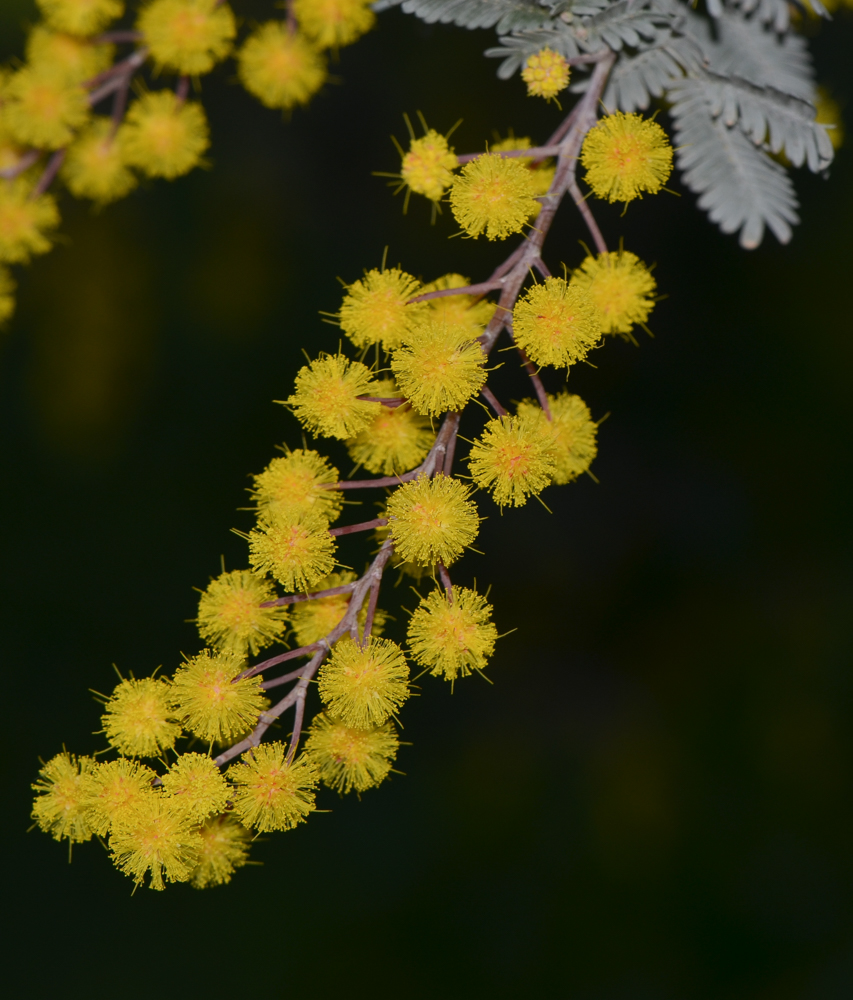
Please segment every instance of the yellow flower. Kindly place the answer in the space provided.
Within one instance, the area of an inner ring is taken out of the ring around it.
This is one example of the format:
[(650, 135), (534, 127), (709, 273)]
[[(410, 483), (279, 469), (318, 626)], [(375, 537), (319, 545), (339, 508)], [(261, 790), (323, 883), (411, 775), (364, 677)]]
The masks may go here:
[(52, 246), (47, 234), (59, 224), (59, 215), (55, 201), (51, 195), (45, 194), (32, 197), (32, 186), (29, 181), (20, 177), (10, 182), (0, 181), (0, 262), (13, 263), (27, 263), (33, 255), (46, 253)]
[(527, 85), (528, 96), (538, 96), (551, 100), (569, 85), (570, 69), (568, 62), (559, 54), (546, 47), (528, 58), (521, 73), (522, 78)]
[(194, 76), (207, 73), (228, 54), (236, 32), (236, 23), (231, 9), (219, 0), (154, 0), (142, 9), (137, 20), (137, 29), (143, 34), (143, 44), (147, 45), (157, 66), (183, 74)]
[(672, 170), (673, 150), (662, 127), (652, 120), (645, 120), (637, 113), (626, 114), (617, 111), (604, 117), (588, 133), (583, 143), (580, 160), (587, 171), (585, 179), (597, 197), (606, 199), (612, 203), (618, 201), (628, 202), (645, 192), (656, 193), (664, 186)]
[(342, 794), (352, 791), (361, 792), (378, 785), (388, 776), (400, 742), (391, 722), (368, 729), (354, 728), (322, 713), (314, 718), (306, 744), (306, 753), (314, 760), (323, 783)]
[(54, 32), (37, 23), (28, 36), (26, 46), (27, 61), (32, 65), (58, 73), (70, 81), (80, 83), (96, 75), (111, 65), (114, 53), (114, 47), (107, 44), (94, 44), (86, 39), (60, 32)]
[(171, 882), (187, 881), (198, 863), (201, 847), (201, 839), (188, 814), (175, 799), (161, 794), (155, 793), (144, 797), (127, 815), (116, 817), (110, 838), (110, 847), (114, 862), (119, 869), (133, 878), (137, 885), (143, 884), (146, 873), (151, 875), (150, 888), (161, 891), (164, 887), (164, 877)]
[(428, 320), (398, 349), (392, 353), (390, 367), (402, 392), (417, 412), (426, 415), (436, 415), (446, 411), (461, 409), (484, 385), (487, 377), (484, 367), (486, 356), (480, 344), (470, 338), (464, 330), (441, 321)]
[(85, 777), (96, 765), (92, 758), (80, 757), (64, 752), (50, 759), (39, 771), (39, 779), (31, 786), (36, 793), (32, 815), (39, 828), (57, 840), (68, 838), (71, 843), (88, 841), (93, 834), (88, 816)]
[(171, 90), (147, 93), (133, 103), (118, 134), (123, 156), (128, 165), (137, 167), (150, 177), (161, 177), (172, 179), (185, 174), (201, 163), (201, 158), (209, 145), (209, 130), (202, 106), (195, 102), (180, 102)]
[(432, 129), (428, 129), (422, 138), (412, 139), (409, 149), (402, 157), (401, 178), (404, 184), (414, 193), (422, 195), (437, 203), (454, 180), (452, 171), (458, 167), (459, 163), (454, 151), (445, 137)]
[(0, 326), (4, 323), (13, 315), (15, 308), (15, 302), (14, 293), (16, 289), (16, 284), (11, 274), (7, 268), (0, 264)]
[(397, 488), (389, 498), (387, 506), (390, 530), (398, 555), (404, 560), (424, 564), (442, 563), (447, 566), (457, 559), (474, 540), (479, 530), (479, 520), (475, 504), (469, 498), (470, 488), (457, 479), (440, 474), (431, 479), (422, 476)]
[(35, 0), (48, 25), (53, 29), (74, 35), (83, 36), (94, 34), (102, 30), (112, 21), (120, 17), (124, 10), (123, 0)]
[(450, 205), (457, 222), (468, 235), (477, 237), (484, 232), (489, 239), (505, 238), (522, 230), (525, 223), (540, 207), (534, 196), (536, 186), (531, 170), (513, 159), (493, 154), (484, 154), (467, 163), (453, 181), (450, 191)]
[(517, 343), (538, 366), (550, 365), (567, 368), (578, 361), (584, 359), (589, 351), (600, 343), (602, 322), (598, 310), (588, 294), (576, 286), (570, 285), (562, 278), (549, 277), (542, 283), (531, 286), (523, 297), (519, 299), (513, 311), (513, 334)]
[(498, 633), (491, 620), (492, 606), (474, 590), (456, 586), (452, 590), (452, 601), (442, 590), (436, 589), (420, 602), (411, 619), (408, 631), (408, 641), (412, 656), (419, 665), (429, 669), (432, 676), (443, 676), (450, 681), (470, 675), (473, 670), (482, 670), (493, 652)]
[(225, 742), (241, 735), (255, 726), (261, 713), (269, 705), (260, 686), (261, 678), (257, 676), (235, 680), (244, 668), (243, 658), (231, 653), (214, 653), (209, 650), (204, 650), (177, 669), (173, 682), (173, 701), (188, 730), (205, 741)]
[[(459, 294), (431, 299), (427, 301), (431, 316), (437, 321), (464, 332), (471, 339), (475, 339), (481, 335), (494, 314), (496, 306), (490, 301), (466, 294)], [(465, 287), (470, 284), (469, 279), (459, 274), (449, 273), (422, 287), (420, 294), (448, 289)]]
[(396, 267), (384, 270), (372, 269), (363, 278), (348, 286), (338, 316), (341, 327), (356, 347), (363, 348), (380, 342), (386, 351), (395, 348), (417, 329), (429, 311), (425, 303), (407, 304), (408, 300), (420, 294), (421, 286), (417, 279)]
[(194, 822), (202, 822), (212, 815), (225, 810), (229, 797), (229, 787), (219, 768), (208, 755), (197, 753), (185, 753), (180, 755), (162, 778), (163, 791), (165, 795), (175, 797)]
[(485, 427), (481, 438), (475, 441), (470, 452), (469, 465), (473, 480), (478, 486), (490, 489), (495, 502), (502, 506), (522, 506), (529, 496), (536, 496), (551, 483), (555, 467), (551, 438), (547, 428), (538, 420), (528, 420), (518, 416), (504, 416), (491, 420)]
[[(534, 196), (541, 196), (547, 194), (553, 181), (556, 169), (552, 159), (548, 158), (537, 162), (527, 157), (517, 157), (516, 161), (525, 165), (531, 174), (534, 186), (532, 192)], [(517, 137), (510, 135), (505, 139), (493, 144), (490, 152), (497, 153), (503, 151), (519, 150), (531, 148), (532, 143), (529, 137)], [(536, 209), (531, 214), (530, 219), (536, 218), (541, 210), (541, 202), (536, 201)]]
[(306, 104), (321, 87), (327, 76), (325, 61), (318, 51), (300, 35), (290, 33), (285, 25), (271, 20), (263, 25), (250, 36), (238, 53), (238, 75), (243, 86), (266, 106), (272, 108), (289, 109), (300, 104)]
[(375, 395), (376, 385), (368, 368), (360, 362), (351, 362), (341, 354), (322, 356), (300, 369), (295, 379), (295, 391), (285, 402), (304, 426), (313, 433), (344, 439), (355, 436), (367, 427), (376, 414), (379, 404), (357, 399), (361, 395)]
[(61, 171), (62, 178), (72, 193), (79, 198), (89, 198), (99, 204), (105, 204), (125, 196), (137, 185), (137, 179), (126, 164), (120, 144), (114, 141), (112, 120), (107, 117), (98, 117), (70, 146)]
[(96, 765), (84, 778), (86, 798), (87, 817), (95, 835), (103, 837), (108, 834), (114, 822), (120, 818), (127, 818), (146, 796), (154, 795), (153, 782), (157, 776), (153, 770), (137, 761), (122, 758), (118, 760)]
[[(349, 592), (324, 598), (317, 598), (297, 603), (292, 606), (292, 623), (297, 642), (299, 647), (310, 645), (326, 637), (342, 620), (348, 609), (351, 596)], [(340, 573), (334, 573), (312, 585), (316, 591), (330, 590), (357, 580), (356, 573), (345, 571)], [(372, 628), (372, 634), (381, 635), (387, 615), (382, 609), (376, 608)], [(362, 633), (367, 613), (367, 602), (359, 610), (357, 621)]]
[(90, 113), (86, 94), (79, 82), (71, 80), (63, 73), (50, 66), (39, 65), (20, 69), (5, 87), (3, 113), (5, 123), (15, 140), (23, 144), (51, 150), (67, 145), (77, 129), (85, 124)]
[(122, 754), (132, 756), (155, 757), (173, 746), (181, 731), (181, 724), (175, 719), (171, 704), (172, 693), (169, 681), (150, 677), (139, 679), (124, 679), (116, 687), (105, 705), (105, 711), (101, 718), (107, 741)]
[(552, 481), (558, 485), (567, 484), (588, 470), (597, 454), (597, 425), (592, 419), (589, 410), (581, 397), (565, 392), (547, 396), (552, 419), (550, 423), (539, 404), (532, 400), (524, 400), (518, 406), (517, 411), (519, 418), (527, 420), (538, 420), (551, 434), (552, 454), (555, 464)]
[(228, 777), (237, 786), (233, 796), (234, 812), (247, 827), (254, 827), (261, 833), (279, 830), (290, 830), (305, 820), (314, 807), (316, 786), (318, 780), (314, 763), (306, 756), (301, 756), (288, 763), (285, 758), (287, 746), (280, 742), (264, 743), (243, 754), (241, 761), (229, 768)]
[(336, 48), (349, 45), (373, 27), (376, 19), (370, 5), (371, 0), (294, 0), (293, 11), (301, 30), (320, 48)]
[(306, 591), (334, 568), (335, 540), (328, 532), (328, 522), (318, 514), (298, 515), (285, 511), (262, 518), (249, 536), (249, 562), (258, 573), (269, 573), (289, 591)]
[(409, 695), (408, 681), (409, 670), (403, 651), (392, 641), (371, 636), (363, 646), (348, 637), (343, 638), (334, 648), (329, 659), (321, 666), (318, 679), (320, 696), (330, 713), (346, 725), (364, 730), (381, 725), (400, 708)]
[[(407, 471), (418, 465), (428, 453), (435, 436), (427, 419), (413, 411), (406, 403), (393, 407), (382, 406), (374, 419), (366, 429), (346, 443), (352, 460), (370, 472), (390, 475)], [(386, 379), (379, 383), (377, 395), (383, 398), (400, 398), (394, 380)]]
[(655, 281), (650, 272), (635, 254), (625, 251), (601, 253), (595, 258), (588, 256), (571, 276), (571, 285), (580, 289), (589, 296), (598, 309), (603, 321), (602, 329), (605, 334), (619, 334), (629, 338), (634, 324), (644, 324), (654, 306)]
[(237, 570), (222, 574), (211, 582), (201, 596), (196, 623), (202, 639), (219, 651), (227, 651), (245, 657), (249, 650), (253, 655), (282, 637), (287, 624), (288, 612), (286, 607), (262, 607), (261, 605), (276, 598), (276, 592), (269, 582), (246, 570)]
[(220, 815), (212, 818), (202, 825), (198, 832), (201, 839), (198, 863), (191, 873), (191, 884), (196, 888), (202, 888), (229, 883), (235, 869), (246, 864), (248, 857), (250, 835), (247, 829), (228, 815)]
[(340, 480), (340, 474), (325, 457), (312, 450), (297, 449), (292, 451), (285, 446), (285, 456), (273, 459), (261, 473), (253, 477), (254, 483), (251, 495), (256, 502), (259, 515), (265, 515), (284, 510), (299, 515), (313, 513), (319, 514), (330, 522), (337, 518), (342, 508), (343, 500), (340, 491), (326, 488)]

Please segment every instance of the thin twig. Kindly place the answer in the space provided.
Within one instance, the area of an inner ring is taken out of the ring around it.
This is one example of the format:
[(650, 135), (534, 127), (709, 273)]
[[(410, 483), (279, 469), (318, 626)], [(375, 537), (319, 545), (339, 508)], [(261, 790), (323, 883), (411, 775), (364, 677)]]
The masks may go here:
[(443, 563), (439, 562), (438, 567), (439, 577), (451, 603), (453, 599), (453, 588), (449, 572)]
[[(246, 679), (257, 675), (266, 670), (300, 656), (312, 654), (322, 649), (325, 645), (321, 640), (309, 645), (283, 653), (263, 661), (242, 672), (237, 679)], [(294, 671), (288, 677), (300, 675), (302, 667)]]
[[(488, 154), (501, 156), (507, 158), (518, 158), (522, 157), (540, 160), (559, 155), (560, 151), (560, 145), (548, 145), (514, 150), (490, 150)], [(459, 163), (464, 164), (487, 154), (483, 153), (470, 153), (457, 156)]]
[(492, 392), (487, 386), (483, 386), (480, 391), (482, 396), (486, 399), (492, 409), (498, 417), (506, 416), (508, 412), (497, 399)]
[(64, 161), (67, 151), (65, 147), (54, 152), (50, 158), (39, 180), (30, 194), (30, 199), (36, 198), (46, 192), (56, 177)]
[(350, 583), (336, 587), (314, 592), (291, 595), (271, 601), (265, 602), (260, 605), (261, 608), (283, 606), (315, 599), (320, 599), (331, 597), (350, 592), (354, 587), (356, 583)]
[(26, 152), (21, 157), (16, 163), (9, 167), (0, 169), (0, 177), (7, 179), (13, 179), (23, 173), (37, 162), (43, 151), (34, 149)]
[(482, 295), (489, 291), (496, 290), (502, 286), (501, 280), (490, 279), (480, 283), (454, 288), (443, 289), (429, 292), (410, 299), (407, 304), (417, 303), (443, 297), (463, 294), (476, 295)]
[(568, 190), (585, 222), (598, 251), (603, 254), (608, 252), (606, 243), (589, 206), (586, 200), (579, 189), (576, 178), (572, 177), (568, 186)]
[(356, 398), (362, 401), (371, 402), (376, 402), (393, 409), (402, 405), (408, 401), (405, 397), (377, 397), (366, 395), (359, 395)]
[(536, 368), (523, 349), (519, 347), (518, 350), (524, 364), (524, 366), (534, 386), (540, 405), (549, 421), (551, 421), (552, 417), (547, 395)]
[(372, 520), (337, 528), (329, 529), (329, 534), (335, 537), (360, 532), (387, 525), (388, 521), (387, 518), (377, 518)]

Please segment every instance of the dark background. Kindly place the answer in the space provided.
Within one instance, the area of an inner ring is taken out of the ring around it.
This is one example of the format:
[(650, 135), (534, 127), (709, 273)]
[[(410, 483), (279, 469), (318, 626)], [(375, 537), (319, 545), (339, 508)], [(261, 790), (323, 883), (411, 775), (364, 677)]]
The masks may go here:
[[(142, 998), (204, 995), (470, 997), (566, 996), (586, 1000), (713, 998), (832, 1000), (853, 995), (853, 700), (850, 621), (851, 263), (853, 157), (843, 149), (828, 181), (799, 175), (804, 220), (787, 248), (770, 238), (752, 254), (711, 228), (688, 193), (634, 202), (626, 215), (595, 205), (606, 236), (656, 264), (663, 301), (639, 347), (613, 340), (570, 380), (604, 423), (592, 480), (545, 492), (552, 516), (536, 503), (502, 515), (484, 498), (483, 556), (468, 555), (454, 577), (490, 585), (503, 638), (489, 672), (495, 683), (428, 681), (406, 708), (402, 776), (358, 801), (323, 795), (324, 812), (293, 833), (268, 837), (230, 886), (200, 893), (186, 886), (135, 893), (94, 843), (77, 847), (69, 867), (65, 847), (26, 827), (39, 756), (96, 750), (99, 709), (87, 690), (111, 687), (112, 663), (141, 675), (197, 649), (194, 590), (220, 567), (245, 565), (244, 545), (228, 528), (248, 526), (245, 486), (283, 440), (299, 444), (299, 425), (272, 401), (288, 394), (302, 352), (335, 348), (340, 334), (317, 316), (341, 301), (336, 276), (350, 282), (383, 256), (428, 280), (451, 269), (482, 278), (508, 247), (447, 237), (456, 229), (447, 213), (431, 228), (427, 203), (413, 199), (407, 216), (371, 171), (399, 169), (389, 134), (405, 135), (401, 114), (421, 110), (440, 131), (465, 118), (454, 139), (458, 151), (478, 150), (497, 128), (544, 139), (560, 113), (494, 77), (495, 64), (480, 57), (492, 34), (426, 26), (393, 10), (373, 33), (340, 55), (336, 82), (289, 122), (257, 105), (232, 81), (233, 63), (203, 82), (213, 133), (211, 166), (175, 183), (157, 182), (98, 215), (64, 197), (63, 243), (20, 275), (19, 311), (0, 342), (3, 525), (4, 877), (6, 969), (29, 975), (28, 995)], [(851, 93), (853, 19), (842, 15), (814, 41), (820, 76), (843, 102)], [(573, 207), (564, 207), (547, 246), (552, 268), (580, 263), (584, 233)], [(0, 11), (2, 52), (19, 51), (30, 4), (5, 0)], [(528, 391), (509, 364), (496, 378), (507, 400)], [(415, 601), (405, 582), (389, 597), (392, 612)], [(343, 551), (355, 563), (367, 554), (353, 541)]]

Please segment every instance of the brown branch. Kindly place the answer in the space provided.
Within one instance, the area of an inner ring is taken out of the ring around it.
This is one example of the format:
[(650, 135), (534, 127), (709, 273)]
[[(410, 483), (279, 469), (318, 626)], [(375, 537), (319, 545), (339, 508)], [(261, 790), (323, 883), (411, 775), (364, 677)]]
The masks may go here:
[(148, 55), (148, 48), (143, 48), (138, 50), (126, 59), (93, 78), (83, 84), (84, 88), (92, 90), (88, 98), (89, 105), (93, 107), (107, 96), (124, 86), (144, 62)]
[(367, 642), (371, 634), (376, 610), (381, 583), (381, 576), (376, 579), (371, 587), (370, 595), (364, 627), (363, 638), (363, 644)]
[(572, 177), (568, 186), (568, 190), (575, 203), (589, 230), (593, 240), (599, 253), (608, 253), (607, 247), (601, 232), (594, 218), (591, 210), (586, 200), (580, 190), (575, 177)]
[(377, 397), (366, 395), (360, 395), (355, 398), (363, 401), (379, 403), (389, 408), (395, 408), (407, 403), (406, 397)]
[(487, 386), (483, 386), (480, 392), (495, 413), (497, 417), (507, 416), (508, 412), (497, 399)]
[(439, 577), (451, 603), (453, 599), (453, 588), (449, 572), (443, 563), (439, 562), (438, 567)]
[(415, 478), (421, 473), (423, 466), (419, 466), (409, 472), (398, 475), (381, 477), (363, 480), (345, 480), (324, 487), (331, 489), (350, 489), (379, 488), (399, 485)]
[(498, 155), (507, 158), (518, 158), (522, 157), (540, 160), (559, 155), (560, 151), (560, 145), (548, 145), (515, 150), (491, 150), (486, 153), (470, 153), (457, 156), (459, 163), (464, 164), (484, 155)]
[(533, 383), (539, 402), (549, 421), (551, 421), (552, 417), (546, 391), (545, 390), (535, 366), (530, 360), (523, 349), (519, 347), (518, 350), (523, 362), (528, 375)]
[(64, 161), (67, 151), (65, 147), (54, 152), (50, 158), (41, 176), (29, 196), (31, 200), (45, 193), (55, 179)]
[(356, 583), (349, 583), (337, 587), (315, 592), (291, 595), (271, 601), (262, 603), (260, 607), (264, 608), (289, 605), (295, 603), (316, 599), (331, 597), (350, 592), (354, 587)]
[(360, 532), (387, 525), (387, 518), (377, 518), (372, 520), (368, 521), (332, 529), (329, 529), (329, 534), (335, 537)]
[[(246, 679), (257, 675), (265, 670), (297, 657), (314, 653), (324, 648), (324, 644), (321, 640), (303, 647), (285, 652), (254, 665), (241, 673), (235, 680)], [(302, 668), (300, 667), (287, 677), (296, 676), (301, 673)], [(280, 678), (276, 680), (281, 682)]]
[(0, 170), (0, 177), (7, 179), (13, 179), (28, 169), (36, 163), (42, 154), (42, 150), (33, 149), (24, 153), (18, 161), (13, 165)]
[(451, 288), (432, 291), (418, 296), (408, 300), (407, 304), (417, 303), (443, 297), (463, 294), (476, 295), (481, 295), (491, 291), (499, 289), (502, 285), (502, 281), (492, 278), (488, 280), (480, 283), (468, 285), (456, 288)]
[(118, 30), (105, 32), (93, 38), (92, 41), (96, 44), (106, 44), (113, 43), (117, 44), (135, 42), (142, 40), (143, 36), (142, 32), (130, 30)]

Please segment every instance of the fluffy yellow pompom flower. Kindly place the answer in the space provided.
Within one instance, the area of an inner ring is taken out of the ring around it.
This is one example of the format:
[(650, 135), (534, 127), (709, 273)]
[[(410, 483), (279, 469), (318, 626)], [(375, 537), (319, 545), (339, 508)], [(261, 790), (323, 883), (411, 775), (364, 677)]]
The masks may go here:
[(49, 26), (58, 31), (68, 32), (73, 35), (84, 36), (90, 35), (102, 30), (112, 21), (120, 17), (124, 11), (124, 0), (35, 0)]
[(346, 636), (335, 646), (330, 657), (322, 666), (319, 673), (319, 694), (330, 713), (346, 725), (363, 730), (382, 724), (401, 707), (409, 695), (408, 681), (409, 670), (404, 653), (397, 644), (392, 641), (371, 636), (363, 646)]
[[(525, 165), (530, 172), (534, 185), (533, 192), (534, 196), (541, 196), (547, 194), (555, 176), (555, 167), (551, 158), (539, 162), (527, 157), (517, 157), (516, 161)], [(531, 149), (532, 143), (529, 137), (516, 137), (511, 135), (505, 139), (493, 144), (490, 151), (496, 153), (504, 151)], [(530, 219), (536, 218), (541, 210), (541, 203), (537, 201), (535, 210), (531, 214)]]
[(324, 456), (313, 450), (296, 449), (291, 451), (285, 447), (285, 456), (273, 459), (261, 473), (253, 477), (254, 483), (251, 495), (256, 504), (259, 515), (266, 515), (281, 511), (285, 511), (299, 515), (313, 513), (319, 514), (331, 522), (337, 518), (342, 508), (343, 501), (341, 491), (327, 488), (340, 480), (340, 474)]
[(0, 265), (0, 325), (7, 320), (13, 315), (15, 308), (15, 302), (14, 293), (16, 289), (16, 284), (7, 268)]
[(484, 429), (482, 437), (474, 442), (469, 456), (469, 467), (473, 480), (478, 486), (490, 489), (495, 502), (502, 506), (522, 506), (530, 496), (536, 496), (552, 482), (555, 465), (550, 434), (540, 421), (516, 416), (502, 416), (490, 421)]
[(328, 522), (318, 514), (298, 515), (285, 511), (263, 518), (248, 536), (250, 565), (259, 573), (269, 573), (289, 591), (305, 591), (333, 570), (336, 541), (328, 532)]
[(300, 35), (290, 33), (284, 24), (271, 21), (263, 25), (249, 37), (238, 53), (238, 76), (244, 87), (267, 107), (287, 110), (301, 104), (307, 104), (325, 81), (327, 74), (325, 61), (318, 51)]
[(209, 817), (224, 810), (229, 799), (229, 787), (219, 768), (208, 755), (197, 753), (186, 753), (180, 755), (161, 779), (164, 794), (174, 797), (194, 822), (202, 822)]
[(154, 0), (141, 10), (137, 22), (137, 29), (143, 34), (143, 44), (148, 47), (155, 62), (159, 67), (179, 73), (194, 76), (207, 73), (228, 54), (237, 31), (234, 15), (228, 6), (216, 0)]
[(242, 755), (241, 761), (229, 768), (228, 777), (237, 787), (233, 794), (234, 812), (247, 827), (253, 827), (262, 833), (280, 830), (290, 830), (305, 820), (315, 805), (315, 790), (318, 780), (314, 763), (305, 755), (288, 763), (286, 759), (286, 744), (279, 742), (263, 743)]
[(181, 102), (171, 90), (147, 93), (133, 103), (118, 134), (124, 158), (129, 165), (137, 167), (150, 177), (161, 177), (172, 179), (185, 174), (201, 163), (202, 156), (209, 146), (209, 130), (202, 106), (194, 102)]
[(115, 47), (107, 44), (94, 44), (86, 39), (60, 32), (55, 32), (37, 24), (28, 35), (26, 46), (27, 61), (31, 65), (58, 73), (70, 81), (80, 83), (96, 75), (111, 65)]
[(85, 777), (96, 765), (92, 758), (80, 757), (64, 752), (57, 755), (43, 765), (39, 772), (39, 779), (31, 786), (36, 793), (32, 815), (39, 828), (57, 840), (68, 838), (71, 843), (84, 842), (90, 839), (93, 833), (88, 817)]
[(654, 306), (655, 279), (636, 255), (626, 251), (600, 253), (597, 258), (587, 257), (572, 275), (571, 284), (579, 288), (589, 295), (601, 314), (603, 323), (603, 332), (609, 334), (619, 334), (629, 338), (634, 324), (644, 324)]
[(235, 680), (244, 668), (244, 659), (234, 654), (204, 650), (178, 668), (173, 678), (173, 698), (176, 709), (188, 730), (205, 741), (227, 742), (253, 728), (268, 703), (260, 686), (260, 676)]
[(126, 196), (137, 185), (137, 178), (126, 165), (120, 144), (115, 141), (113, 135), (113, 124), (110, 118), (98, 117), (70, 146), (61, 171), (62, 178), (71, 192), (78, 198), (88, 198), (102, 205)]
[[(466, 333), (469, 338), (475, 339), (481, 335), (494, 314), (496, 306), (490, 301), (466, 294), (459, 294), (431, 299), (427, 301), (431, 316), (436, 320)], [(464, 287), (470, 284), (470, 280), (460, 274), (449, 273), (422, 287), (420, 294), (436, 291)]]
[(313, 720), (305, 751), (315, 760), (322, 783), (342, 794), (352, 791), (361, 792), (378, 785), (387, 777), (399, 746), (399, 740), (391, 722), (368, 729), (354, 728), (322, 713)]
[(380, 342), (386, 351), (394, 348), (415, 331), (428, 313), (428, 306), (424, 303), (407, 304), (408, 300), (421, 293), (421, 285), (417, 279), (397, 268), (382, 270), (375, 269), (368, 271), (363, 278), (348, 286), (338, 316), (341, 327), (357, 348), (363, 348)]
[(294, 0), (293, 11), (301, 30), (320, 48), (336, 48), (349, 45), (373, 27), (376, 19), (370, 5), (371, 0)]
[(248, 858), (250, 834), (248, 830), (228, 815), (220, 815), (208, 820), (198, 831), (201, 841), (197, 866), (193, 869), (190, 879), (193, 886), (200, 889), (228, 883), (236, 869), (246, 864)]
[(181, 731), (181, 725), (175, 718), (171, 703), (172, 692), (169, 681), (151, 677), (139, 679), (124, 679), (116, 687), (107, 702), (101, 720), (107, 740), (122, 754), (132, 756), (155, 757), (173, 746)]
[(513, 334), (517, 343), (538, 366), (567, 367), (585, 358), (589, 351), (601, 342), (601, 317), (594, 303), (586, 292), (558, 277), (548, 277), (543, 283), (533, 285), (517, 303), (513, 311)]
[(452, 600), (441, 590), (436, 589), (420, 602), (411, 619), (408, 630), (408, 642), (413, 657), (418, 664), (429, 669), (432, 676), (443, 676), (450, 681), (470, 675), (473, 670), (482, 670), (494, 650), (498, 632), (491, 620), (492, 607), (483, 597), (471, 589), (454, 586)]
[(525, 223), (540, 207), (534, 197), (536, 186), (532, 171), (514, 159), (492, 154), (484, 154), (467, 163), (453, 181), (450, 191), (450, 203), (455, 219), (468, 235), (476, 237), (484, 232), (489, 239), (503, 239), (522, 230)]
[(564, 391), (554, 396), (547, 394), (552, 419), (550, 423), (540, 406), (532, 400), (523, 400), (517, 408), (519, 417), (526, 420), (538, 420), (551, 435), (554, 463), (553, 482), (558, 485), (567, 484), (588, 470), (597, 454), (597, 425), (592, 419), (589, 409), (579, 396)]
[(304, 426), (313, 433), (343, 439), (352, 437), (364, 430), (375, 416), (380, 404), (358, 399), (360, 395), (375, 395), (376, 385), (369, 369), (361, 362), (351, 362), (341, 354), (322, 356), (300, 369), (295, 379), (295, 391), (285, 402)]
[[(292, 607), (292, 623), (297, 642), (300, 647), (310, 645), (327, 636), (342, 620), (348, 609), (351, 595), (346, 592), (342, 594), (295, 603)], [(333, 573), (313, 585), (316, 591), (329, 590), (354, 582), (357, 578), (355, 573), (348, 571)], [(372, 628), (374, 634), (381, 635), (387, 615), (382, 609), (376, 608)], [(357, 621), (362, 633), (367, 613), (367, 604), (364, 603), (357, 616)]]
[(57, 149), (68, 144), (77, 129), (85, 124), (89, 115), (89, 107), (85, 91), (79, 83), (69, 79), (65, 74), (51, 67), (39, 65), (21, 69), (13, 76), (4, 89), (3, 115), (5, 124), (14, 138), (20, 143), (46, 149)]
[(468, 545), (472, 543), (479, 530), (479, 519), (475, 505), (469, 498), (471, 490), (458, 479), (440, 474), (431, 479), (424, 476), (397, 488), (390, 496), (387, 506), (390, 531), (398, 554), (403, 560), (428, 565), (440, 562), (447, 566), (457, 559)]
[(484, 367), (486, 356), (480, 344), (469, 337), (466, 331), (441, 321), (428, 320), (403, 345), (392, 354), (390, 367), (402, 392), (417, 412), (426, 415), (436, 415), (446, 411), (461, 409), (484, 385), (487, 377)]
[(414, 193), (423, 195), (434, 202), (438, 202), (453, 181), (453, 172), (459, 165), (459, 161), (447, 138), (432, 129), (428, 129), (422, 138), (412, 139), (409, 149), (402, 157), (401, 178), (404, 184)]
[(618, 111), (604, 117), (588, 133), (584, 140), (580, 159), (587, 172), (584, 178), (597, 197), (613, 202), (629, 202), (644, 192), (657, 193), (667, 181), (672, 169), (673, 151), (665, 132), (656, 122), (644, 119), (637, 113), (626, 114)]
[(50, 250), (52, 244), (47, 234), (59, 224), (59, 215), (55, 200), (48, 194), (32, 196), (32, 185), (23, 177), (10, 182), (0, 181), (0, 262), (13, 263), (27, 263), (33, 255), (42, 254)]
[(224, 573), (212, 581), (201, 595), (196, 623), (202, 639), (217, 650), (230, 652), (245, 658), (248, 650), (254, 655), (282, 637), (287, 624), (288, 612), (286, 607), (261, 607), (263, 603), (275, 600), (277, 595), (269, 582), (248, 570), (237, 570)]
[(89, 821), (96, 835), (102, 837), (108, 834), (114, 822), (121, 818), (127, 818), (146, 796), (155, 794), (152, 783), (158, 777), (153, 770), (137, 761), (123, 758), (115, 761), (99, 764), (85, 776), (84, 783)]
[(110, 846), (114, 863), (120, 870), (132, 877), (137, 885), (143, 884), (146, 873), (151, 872), (150, 889), (163, 890), (164, 878), (171, 882), (183, 882), (188, 880), (199, 860), (201, 845), (201, 839), (189, 816), (176, 799), (162, 794), (154, 793), (143, 798), (135, 808), (115, 820), (110, 838)]
[(570, 66), (563, 56), (547, 47), (528, 58), (521, 73), (521, 77), (527, 85), (528, 96), (539, 96), (549, 100), (553, 99), (568, 86), (570, 75)]
[[(352, 460), (370, 472), (390, 475), (407, 471), (423, 460), (432, 445), (435, 436), (427, 419), (413, 411), (409, 405), (404, 403), (395, 407), (381, 406), (378, 414), (367, 428), (346, 444)], [(376, 394), (383, 398), (400, 398), (396, 385), (392, 379), (384, 379), (379, 384)]]

